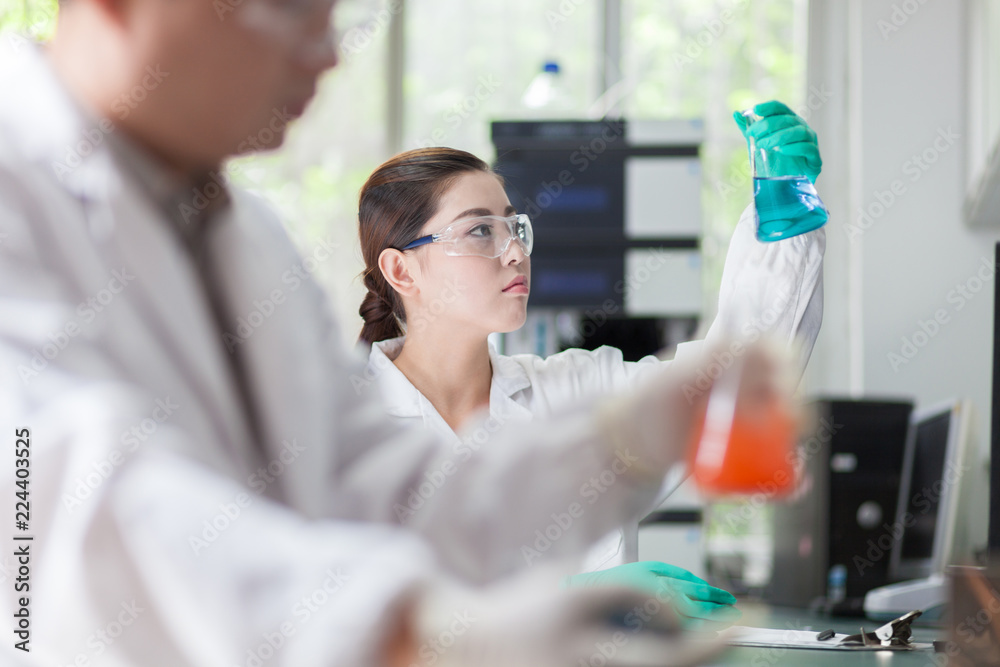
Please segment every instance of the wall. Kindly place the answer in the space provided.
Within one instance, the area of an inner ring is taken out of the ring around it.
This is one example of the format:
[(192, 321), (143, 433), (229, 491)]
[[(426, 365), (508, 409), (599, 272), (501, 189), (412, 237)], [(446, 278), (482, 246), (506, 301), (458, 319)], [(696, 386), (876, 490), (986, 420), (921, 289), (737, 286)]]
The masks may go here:
[(836, 94), (815, 120), (826, 165), (818, 186), (835, 213), (828, 226), (827, 303), (824, 326), (805, 385), (807, 391), (914, 397), (923, 406), (955, 396), (971, 398), (975, 412), (974, 429), (981, 447), (987, 447), (992, 353), (993, 276), (982, 264), (992, 265), (994, 243), (1000, 239), (1000, 222), (992, 229), (971, 229), (963, 222), (961, 210), (965, 192), (970, 91), (967, 50), (969, 8), (966, 2), (945, 0), (853, 0), (848, 2), (813, 2), (810, 85), (832, 85)]

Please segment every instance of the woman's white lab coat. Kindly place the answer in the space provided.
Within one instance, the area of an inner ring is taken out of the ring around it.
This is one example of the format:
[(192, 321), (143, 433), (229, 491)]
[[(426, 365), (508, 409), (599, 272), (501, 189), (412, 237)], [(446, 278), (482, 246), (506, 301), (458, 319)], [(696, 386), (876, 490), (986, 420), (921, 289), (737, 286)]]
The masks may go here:
[[(205, 249), (220, 283), (228, 343), (242, 360), (263, 438), (255, 443), (226, 359), (227, 352), (191, 258), (166, 219), (107, 148), (113, 125), (86, 119), (33, 47), (0, 55), (0, 292), (0, 443), (7, 454), (0, 468), (0, 512), (5, 538), (0, 609), (9, 624), (21, 596), (30, 597), (31, 657), (43, 664), (219, 665), (252, 664), (273, 653), (272, 665), (370, 665), (400, 607), (416, 589), (444, 575), (484, 583), (522, 567), (519, 549), (571, 501), (593, 468), (614, 464), (612, 445), (599, 437), (593, 417), (581, 408), (555, 420), (492, 435), (496, 445), (470, 460), (448, 482), (421, 496), (424, 474), (449, 462), (452, 449), (430, 434), (387, 420), (376, 393), (360, 391), (365, 366), (342, 342), (327, 315), (326, 303), (277, 221), (254, 198), (238, 195)], [(563, 538), (552, 544), (546, 556), (574, 554), (653, 500), (657, 484), (628, 473)], [(17, 561), (11, 557), (15, 502), (15, 430), (30, 430), (30, 548), (30, 590), (14, 592)], [(399, 511), (416, 493), (419, 506), (400, 526)], [(521, 493), (501, 496), (494, 491), (521, 487)], [(2, 650), (13, 656), (10, 633)], [(329, 258), (317, 245), (314, 260)]]
[[(807, 362), (822, 322), (822, 266), (825, 247), (824, 228), (777, 243), (759, 243), (754, 236), (753, 208), (746, 208), (736, 228), (726, 260), (720, 292), (719, 315), (705, 337), (709, 341), (722, 336), (723, 322), (728, 318), (741, 318), (735, 330), (752, 339), (766, 332), (781, 342), (802, 345), (798, 350), (801, 367)], [(504, 423), (548, 416), (588, 398), (623, 390), (635, 384), (642, 375), (665, 363), (652, 355), (636, 362), (624, 362), (620, 350), (605, 346), (593, 351), (571, 349), (544, 358), (526, 354), (502, 356), (490, 345), (490, 356), (493, 370), (488, 421)], [(463, 443), (485, 427), (475, 424), (463, 429), (462, 438), (452, 430), (436, 410), (391, 361), (400, 353), (404, 337), (375, 343), (369, 355), (368, 372), (380, 385), (390, 413), (400, 424), (419, 424), (453, 442), (456, 461), (460, 461), (467, 446)], [(621, 529), (604, 536), (588, 553), (583, 563), (583, 571), (597, 570), (638, 559), (638, 515)], [(678, 345), (677, 359), (695, 352), (705, 341), (694, 341)], [(534, 554), (526, 550), (526, 561)]]

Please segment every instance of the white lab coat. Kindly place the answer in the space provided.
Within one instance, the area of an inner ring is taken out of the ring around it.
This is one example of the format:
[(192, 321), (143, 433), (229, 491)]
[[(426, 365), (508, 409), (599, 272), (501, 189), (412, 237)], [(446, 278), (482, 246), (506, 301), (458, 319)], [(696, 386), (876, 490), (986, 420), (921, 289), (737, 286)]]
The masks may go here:
[[(264, 438), (255, 446), (201, 286), (188, 255), (161, 212), (146, 198), (108, 150), (105, 132), (78, 110), (39, 52), (31, 48), (0, 56), (0, 297), (0, 443), (8, 454), (0, 467), (4, 553), (10, 555), (15, 496), (14, 429), (31, 429), (31, 654), (13, 650), (9, 631), (0, 659), (66, 665), (85, 658), (107, 664), (239, 666), (273, 653), (266, 665), (373, 665), (388, 619), (417, 587), (443, 576), (486, 583), (524, 566), (520, 548), (570, 503), (593, 468), (611, 465), (614, 453), (586, 409), (571, 410), (548, 421), (491, 435), (495, 442), (427, 496), (401, 527), (397, 512), (422, 485), (424, 471), (439, 468), (452, 452), (438, 437), (388, 421), (375, 393), (356, 390), (365, 366), (341, 341), (318, 286), (293, 272), (302, 262), (276, 220), (257, 199), (237, 193), (207, 250), (223, 281), (224, 308), (238, 342)], [(653, 499), (656, 482), (627, 472), (543, 557), (576, 554)], [(18, 600), (11, 583), (17, 564), (4, 558), (0, 611), (9, 622)], [(498, 490), (522, 487), (521, 493), (500, 496)]]
[[(719, 315), (705, 338), (709, 341), (723, 336), (723, 326), (730, 326), (751, 338), (766, 332), (782, 342), (799, 345), (799, 363), (804, 367), (821, 326), (823, 302), (822, 262), (825, 249), (824, 228), (777, 243), (762, 243), (755, 240), (753, 210), (748, 206), (737, 225), (727, 255), (720, 292)], [(589, 397), (621, 391), (637, 384), (643, 375), (665, 363), (651, 355), (637, 362), (625, 362), (619, 349), (604, 346), (593, 351), (570, 349), (544, 358), (526, 353), (513, 356), (499, 355), (491, 344), (489, 352), (493, 371), (488, 419), (494, 422), (521, 421), (548, 416)], [(429, 402), (391, 361), (400, 353), (405, 337), (374, 343), (369, 356), (368, 375), (378, 382), (388, 406), (389, 414), (402, 424), (419, 424), (453, 442), (456, 460), (462, 459), (462, 441)], [(638, 515), (621, 529), (609, 533), (590, 549), (583, 562), (582, 571), (595, 571), (638, 559)], [(705, 340), (679, 344), (675, 358), (681, 358), (699, 351)], [(727, 319), (738, 320), (738, 324), (724, 325)]]

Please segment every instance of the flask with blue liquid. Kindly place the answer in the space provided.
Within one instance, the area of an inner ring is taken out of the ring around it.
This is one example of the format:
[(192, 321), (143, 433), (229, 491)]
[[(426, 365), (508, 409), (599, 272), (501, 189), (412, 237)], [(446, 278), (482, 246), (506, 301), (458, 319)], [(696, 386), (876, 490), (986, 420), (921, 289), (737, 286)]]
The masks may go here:
[[(805, 174), (791, 175), (781, 172), (777, 165), (778, 161), (773, 150), (759, 146), (753, 137), (749, 135), (748, 140), (753, 186), (757, 238), (764, 243), (788, 238), (817, 229), (825, 224), (829, 217), (829, 212), (821, 200), (811, 180)], [(762, 118), (751, 109), (742, 113), (748, 126)]]

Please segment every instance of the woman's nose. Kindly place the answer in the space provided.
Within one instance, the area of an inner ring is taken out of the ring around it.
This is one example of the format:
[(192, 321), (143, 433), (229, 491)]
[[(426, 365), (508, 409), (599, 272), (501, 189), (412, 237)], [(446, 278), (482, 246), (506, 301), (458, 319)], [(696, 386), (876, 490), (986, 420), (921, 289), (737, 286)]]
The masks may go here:
[(503, 260), (504, 264), (508, 265), (512, 264), (516, 265), (522, 263), (526, 257), (525, 249), (519, 238), (511, 237), (508, 241), (503, 254)]

